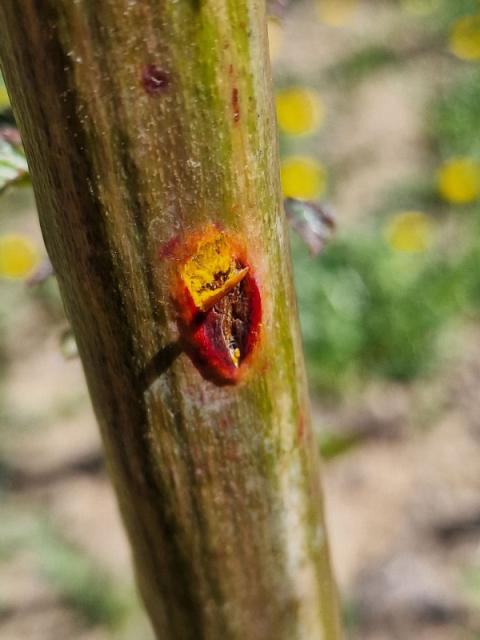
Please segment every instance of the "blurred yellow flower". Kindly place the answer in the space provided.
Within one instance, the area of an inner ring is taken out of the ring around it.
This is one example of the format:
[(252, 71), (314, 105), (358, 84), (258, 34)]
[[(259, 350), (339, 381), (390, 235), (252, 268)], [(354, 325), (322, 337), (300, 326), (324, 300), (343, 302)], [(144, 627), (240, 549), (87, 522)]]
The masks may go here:
[(402, 0), (402, 5), (405, 10), (415, 15), (422, 16), (431, 14), (434, 10), (438, 8), (439, 4), (439, 0)]
[(404, 211), (396, 213), (388, 224), (386, 230), (386, 238), (388, 243), (394, 250), (402, 252), (415, 253), (421, 252), (426, 250), (429, 244), (432, 233), (432, 226), (428, 217), (425, 213), (418, 211)]
[(268, 35), (269, 50), (270, 58), (272, 61), (276, 59), (280, 50), (283, 38), (283, 31), (282, 27), (280, 23), (277, 19), (273, 18), (269, 18), (267, 23)]
[(471, 158), (465, 157), (461, 158), (454, 158), (445, 163), (440, 169), (438, 173), (438, 190), (442, 198), (448, 202), (456, 204), (466, 204), (474, 201), (480, 196), (480, 164)]
[(0, 277), (16, 279), (21, 279), (27, 277), (32, 271), (38, 263), (39, 257), (36, 249), (32, 242), (24, 236), (12, 234), (0, 235)]
[(451, 30), (449, 40), (449, 47), (453, 54), (464, 60), (475, 60), (480, 59), (480, 14), (475, 15), (466, 16), (456, 21)]
[(346, 25), (351, 21), (358, 6), (358, 0), (317, 0), (317, 5), (320, 18), (321, 21), (330, 26), (339, 27)]
[(317, 93), (311, 90), (302, 88), (291, 88), (279, 91), (276, 95), (276, 108), (278, 124), (281, 130), (285, 133), (291, 135), (302, 135), (310, 133), (316, 130), (322, 123), (324, 116), (324, 107)]
[(283, 190), (285, 197), (291, 197), (308, 200), (317, 198), (325, 192), (326, 186), (326, 171), (323, 165), (311, 157), (305, 156), (294, 156), (284, 160), (281, 165), (281, 178)]

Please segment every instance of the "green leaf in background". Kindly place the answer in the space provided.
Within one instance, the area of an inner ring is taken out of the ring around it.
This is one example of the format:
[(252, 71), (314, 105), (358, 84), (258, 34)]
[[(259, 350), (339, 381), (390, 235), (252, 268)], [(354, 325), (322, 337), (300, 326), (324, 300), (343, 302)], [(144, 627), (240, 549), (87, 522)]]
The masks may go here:
[(3, 78), (0, 73), (0, 111), (7, 109), (10, 105), (9, 97), (5, 86)]
[(2, 137), (2, 132), (0, 129), (0, 194), (8, 187), (14, 184), (25, 181), (28, 177), (28, 166), (25, 157), (20, 148)]
[(328, 461), (348, 452), (357, 445), (361, 444), (364, 439), (361, 434), (349, 432), (347, 433), (339, 433), (332, 431), (328, 431), (321, 434), (319, 441), (320, 451), (323, 460)]

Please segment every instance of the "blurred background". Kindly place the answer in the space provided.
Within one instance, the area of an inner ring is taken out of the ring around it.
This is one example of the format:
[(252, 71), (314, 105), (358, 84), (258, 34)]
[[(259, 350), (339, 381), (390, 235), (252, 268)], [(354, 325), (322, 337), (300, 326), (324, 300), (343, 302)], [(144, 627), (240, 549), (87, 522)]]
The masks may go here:
[[(338, 233), (316, 257), (294, 229), (290, 235), (318, 444), (324, 459), (324, 480), (333, 559), (340, 589), (347, 637), (352, 640), (480, 640), (480, 123), (480, 2), (476, 0), (272, 0), (269, 27), (285, 196), (323, 202), (335, 212)], [(103, 463), (99, 440), (75, 347), (53, 278), (41, 279), (45, 256), (25, 164), (12, 124), (5, 88), (0, 84), (0, 637), (4, 640), (97, 640), (153, 638), (133, 587), (128, 551)], [(309, 207), (294, 212), (294, 224), (309, 241), (317, 223)]]

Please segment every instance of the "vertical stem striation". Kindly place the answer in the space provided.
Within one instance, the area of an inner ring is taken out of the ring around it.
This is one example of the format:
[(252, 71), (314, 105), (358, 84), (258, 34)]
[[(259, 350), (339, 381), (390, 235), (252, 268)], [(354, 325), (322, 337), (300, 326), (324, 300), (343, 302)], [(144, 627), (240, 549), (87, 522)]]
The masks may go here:
[[(0, 7), (0, 51), (3, 70), (25, 146), (46, 244), (76, 336), (92, 400), (101, 429), (109, 468), (132, 547), (138, 583), (158, 637), (164, 640), (337, 640), (338, 632), (335, 591), (330, 573), (317, 459), (311, 429), (285, 227), (281, 208), (276, 136), (263, 2), (256, 0), (3, 0)], [(228, 385), (211, 380), (183, 347), (172, 287), (193, 238), (212, 230), (236, 239), (246, 255), (261, 297), (262, 319), (258, 341), (243, 365), (246, 375)]]

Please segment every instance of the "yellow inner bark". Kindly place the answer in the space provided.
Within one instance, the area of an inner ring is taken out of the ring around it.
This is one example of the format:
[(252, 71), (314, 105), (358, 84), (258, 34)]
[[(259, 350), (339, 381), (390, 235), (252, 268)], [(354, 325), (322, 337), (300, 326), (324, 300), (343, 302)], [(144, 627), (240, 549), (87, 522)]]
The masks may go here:
[(183, 266), (181, 270), (181, 277), (189, 292), (196, 307), (205, 312), (211, 308), (224, 296), (244, 278), (248, 271), (248, 267), (240, 265), (228, 241), (222, 234), (218, 234), (200, 242), (195, 253)]

